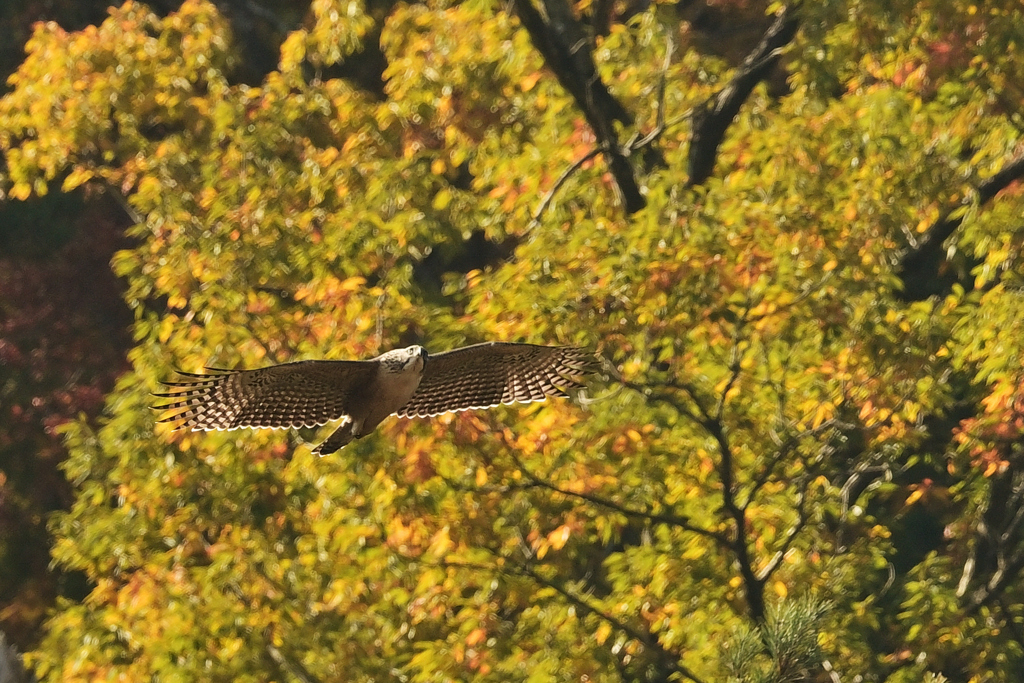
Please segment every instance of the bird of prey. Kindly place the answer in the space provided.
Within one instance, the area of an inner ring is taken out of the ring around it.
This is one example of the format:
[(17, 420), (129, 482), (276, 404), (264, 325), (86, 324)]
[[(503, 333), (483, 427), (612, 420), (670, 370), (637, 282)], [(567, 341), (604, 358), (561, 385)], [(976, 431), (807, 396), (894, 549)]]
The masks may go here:
[(321, 456), (333, 453), (352, 441), (370, 434), (387, 416), (426, 417), (451, 412), (520, 402), (527, 403), (565, 394), (567, 389), (583, 386), (583, 376), (592, 370), (594, 356), (581, 348), (493, 342), (468, 346), (430, 356), (420, 345), (396, 349), (366, 361), (300, 361), (251, 370), (221, 370), (207, 367), (207, 374), (180, 373), (181, 381), (163, 383), (171, 390), (154, 396), (170, 400), (154, 409), (174, 411), (159, 422), (177, 422), (175, 429), (207, 430), (231, 430), (239, 428), (280, 428), (320, 426), (339, 418), (345, 421), (312, 452)]

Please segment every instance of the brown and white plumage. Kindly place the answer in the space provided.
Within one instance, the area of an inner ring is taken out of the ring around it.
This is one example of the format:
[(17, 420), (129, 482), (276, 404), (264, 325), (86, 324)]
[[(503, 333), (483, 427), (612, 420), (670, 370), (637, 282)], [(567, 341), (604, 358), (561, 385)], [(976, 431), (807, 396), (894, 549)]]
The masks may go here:
[(345, 422), (313, 451), (324, 456), (373, 431), (386, 416), (425, 417), (454, 411), (544, 400), (548, 396), (564, 395), (566, 389), (582, 386), (582, 380), (593, 364), (593, 356), (580, 348), (492, 342), (464, 347), (430, 356), (419, 345), (395, 350), (366, 361), (301, 361), (252, 370), (237, 371), (209, 369), (208, 374), (181, 373), (182, 381), (165, 383), (172, 391), (156, 395), (171, 401), (154, 408), (174, 411), (161, 422), (179, 422), (175, 427), (197, 430), (228, 430), (240, 428), (278, 428), (319, 426), (341, 418)]

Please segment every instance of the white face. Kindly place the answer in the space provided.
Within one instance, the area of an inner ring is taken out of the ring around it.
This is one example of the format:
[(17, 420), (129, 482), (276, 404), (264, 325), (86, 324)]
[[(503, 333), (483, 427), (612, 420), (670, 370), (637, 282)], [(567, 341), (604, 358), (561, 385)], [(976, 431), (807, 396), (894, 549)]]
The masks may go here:
[(422, 347), (418, 345), (414, 345), (402, 350), (408, 354), (406, 362), (403, 369), (421, 371), (425, 365), (427, 354), (426, 350)]
[(419, 372), (424, 368), (427, 355), (427, 351), (420, 346), (415, 345), (406, 348), (393, 350), (385, 353), (380, 356), (381, 362), (386, 366), (404, 371), (410, 371)]

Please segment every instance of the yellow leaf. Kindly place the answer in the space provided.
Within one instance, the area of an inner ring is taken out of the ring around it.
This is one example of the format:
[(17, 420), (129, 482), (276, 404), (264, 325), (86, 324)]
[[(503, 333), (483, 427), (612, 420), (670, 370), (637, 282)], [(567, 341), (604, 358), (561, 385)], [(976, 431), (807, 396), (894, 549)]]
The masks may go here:
[(77, 166), (64, 180), (62, 184), (62, 191), (67, 192), (83, 184), (93, 177), (92, 171)]
[(697, 543), (690, 543), (687, 548), (683, 553), (681, 557), (685, 560), (694, 560), (703, 557), (707, 554), (707, 550), (704, 546)]
[(552, 531), (548, 536), (548, 540), (551, 546), (555, 550), (559, 550), (564, 547), (572, 531), (568, 525), (563, 525)]
[(342, 281), (341, 286), (342, 291), (351, 292), (358, 290), (366, 284), (366, 279), (360, 276), (353, 276)]
[(812, 429), (820, 426), (825, 421), (829, 419), (833, 416), (835, 406), (831, 403), (823, 402), (817, 406), (814, 418), (812, 422)]
[(610, 624), (606, 622), (602, 622), (595, 634), (595, 640), (599, 645), (603, 645), (611, 634), (612, 629)]
[(167, 317), (161, 320), (158, 332), (158, 338), (161, 343), (167, 342), (173, 331), (175, 319), (174, 317)]
[(145, 176), (139, 183), (137, 193), (141, 198), (156, 198), (160, 193), (162, 188), (159, 180), (151, 176)]
[(201, 192), (199, 198), (199, 204), (204, 209), (209, 209), (214, 202), (217, 196), (217, 191), (212, 187), (207, 186)]
[(282, 72), (287, 72), (296, 68), (304, 60), (306, 53), (306, 43), (307, 33), (303, 30), (292, 32), (285, 41), (281, 44), (280, 51), (281, 56), (280, 63)]
[(435, 196), (433, 202), (433, 208), (437, 210), (442, 210), (450, 204), (452, 197), (451, 192), (447, 189), (441, 189)]
[(538, 71), (523, 77), (520, 81), (520, 86), (524, 93), (533, 89), (541, 77), (541, 73)]
[(31, 185), (25, 182), (17, 182), (11, 189), (9, 194), (13, 198), (19, 200), (27, 200), (31, 194)]
[(431, 541), (430, 548), (430, 553), (438, 557), (445, 555), (450, 550), (453, 545), (449, 535), (448, 527), (446, 526), (435, 533)]
[(484, 641), (486, 639), (487, 633), (485, 629), (480, 627), (477, 627), (467, 635), (465, 642), (468, 647), (473, 647)]

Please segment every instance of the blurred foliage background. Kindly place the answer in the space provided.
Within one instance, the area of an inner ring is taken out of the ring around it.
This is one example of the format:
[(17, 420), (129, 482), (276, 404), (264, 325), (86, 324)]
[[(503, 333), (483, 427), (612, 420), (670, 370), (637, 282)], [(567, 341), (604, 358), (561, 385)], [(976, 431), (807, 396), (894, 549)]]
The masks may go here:
[[(1024, 190), (1024, 8), (1017, 2), (830, 0), (824, 2), (536, 0), (403, 3), (327, 0), (183, 3), (9, 3), (0, 13), (4, 86), (0, 116), (0, 622), (41, 680), (167, 680), (1016, 681), (1024, 664), (1024, 329)], [(603, 367), (578, 399), (384, 424), (377, 433), (321, 460), (309, 454), (310, 433), (178, 433), (154, 424), (150, 394), (176, 368), (243, 367), (308, 358), (358, 358), (417, 342), (434, 351), (488, 339), (589, 346)]]

